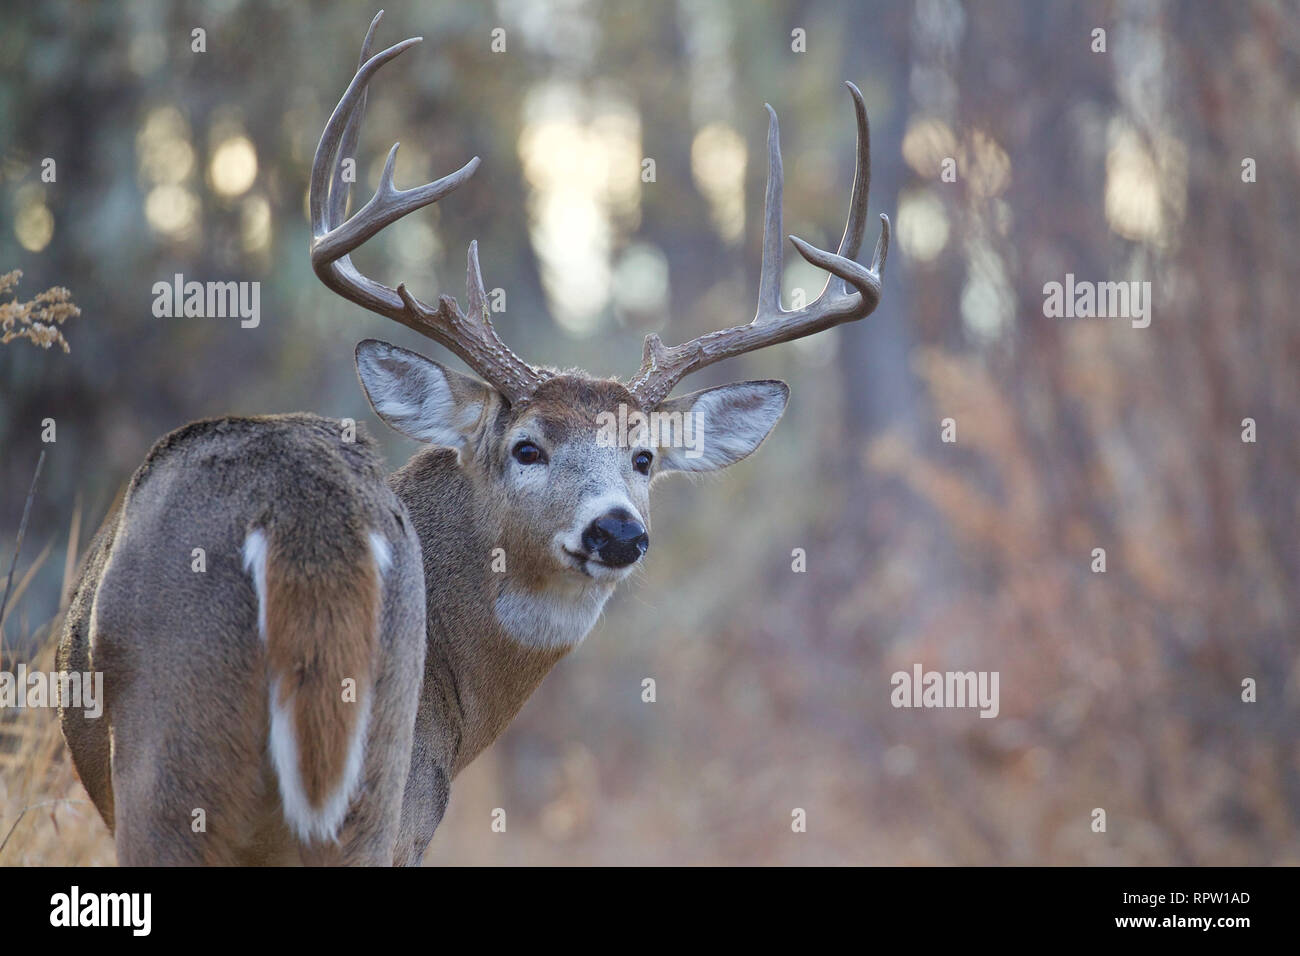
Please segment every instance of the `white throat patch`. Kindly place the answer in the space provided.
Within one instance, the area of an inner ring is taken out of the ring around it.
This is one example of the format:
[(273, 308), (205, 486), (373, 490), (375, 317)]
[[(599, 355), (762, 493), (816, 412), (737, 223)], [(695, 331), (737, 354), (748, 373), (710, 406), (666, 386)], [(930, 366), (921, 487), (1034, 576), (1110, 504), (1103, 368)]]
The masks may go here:
[(511, 588), (507, 585), (494, 603), (496, 617), (508, 636), (520, 645), (542, 649), (572, 648), (580, 644), (595, 623), (613, 590), (613, 586), (595, 586), (568, 593), (554, 593)]

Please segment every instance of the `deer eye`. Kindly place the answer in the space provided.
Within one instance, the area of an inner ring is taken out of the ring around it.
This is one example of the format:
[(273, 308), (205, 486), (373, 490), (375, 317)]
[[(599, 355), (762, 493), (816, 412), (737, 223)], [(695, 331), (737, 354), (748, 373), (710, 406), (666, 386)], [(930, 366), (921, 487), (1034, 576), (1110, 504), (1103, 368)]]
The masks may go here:
[(515, 459), (522, 464), (527, 465), (546, 463), (547, 457), (543, 450), (534, 443), (527, 441), (520, 441), (513, 447), (512, 454)]
[(653, 455), (647, 451), (639, 451), (633, 458), (633, 464), (635, 469), (641, 474), (648, 475), (653, 459)]

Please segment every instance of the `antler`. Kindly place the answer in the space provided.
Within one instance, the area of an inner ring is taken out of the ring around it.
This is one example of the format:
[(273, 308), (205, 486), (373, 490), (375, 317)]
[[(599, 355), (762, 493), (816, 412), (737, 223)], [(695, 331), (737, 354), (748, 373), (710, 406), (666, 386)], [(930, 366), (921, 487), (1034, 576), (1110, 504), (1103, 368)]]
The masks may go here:
[(506, 346), (491, 326), (475, 241), (468, 248), (467, 282), (468, 314), (462, 312), (453, 296), (441, 295), (436, 310), (424, 305), (401, 282), (394, 290), (359, 273), (349, 254), (389, 225), (417, 209), (438, 201), (466, 181), (480, 164), (476, 156), (456, 172), (418, 188), (398, 190), (392, 182), (398, 143), (391, 149), (374, 196), (349, 219), (344, 220), (351, 185), (341, 176), (344, 160), (354, 157), (369, 81), (383, 65), (423, 39), (409, 38), (371, 57), (369, 53), (374, 32), (383, 15), (382, 9), (373, 19), (363, 45), (359, 68), (326, 125), (313, 160), (309, 202), (312, 227), (311, 259), (314, 271), (330, 289), (357, 304), (394, 320), (430, 338), (457, 354), (478, 374), (513, 403), (526, 399), (549, 373), (529, 365)]
[(800, 309), (786, 312), (781, 306), (782, 253), (781, 248), (783, 178), (777, 115), (770, 105), (766, 106), (769, 116), (768, 147), (769, 169), (766, 191), (763, 252), (756, 317), (748, 324), (712, 332), (680, 345), (667, 347), (655, 333), (646, 336), (641, 369), (628, 385), (644, 406), (651, 409), (663, 401), (682, 378), (716, 361), (809, 335), (833, 326), (865, 317), (874, 310), (881, 296), (881, 282), (890, 239), (890, 223), (887, 215), (881, 214), (882, 229), (869, 270), (855, 261), (865, 232), (870, 176), (870, 134), (864, 101), (856, 85), (846, 82), (853, 98), (857, 123), (857, 165), (846, 227), (836, 254), (823, 251), (796, 237), (788, 237), (806, 260), (832, 274), (817, 299)]

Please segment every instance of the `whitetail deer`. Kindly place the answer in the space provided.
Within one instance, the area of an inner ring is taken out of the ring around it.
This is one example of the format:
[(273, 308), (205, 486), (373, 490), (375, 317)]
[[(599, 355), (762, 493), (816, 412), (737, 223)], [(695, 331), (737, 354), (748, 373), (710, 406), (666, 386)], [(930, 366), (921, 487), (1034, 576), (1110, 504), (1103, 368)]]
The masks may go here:
[[(865, 317), (877, 305), (890, 233), (886, 216), (870, 269), (854, 261), (864, 234), (870, 173), (868, 124), (862, 96), (849, 84), (857, 120), (857, 165), (846, 229), (835, 255), (790, 237), (802, 257), (832, 274), (818, 299), (792, 312), (780, 307), (782, 174), (776, 115), (769, 106), (768, 176), (758, 311), (752, 322), (669, 347), (648, 335), (641, 368), (628, 383), (531, 366), (504, 345), (490, 323), (475, 244), (468, 248), (468, 310), (444, 295), (436, 307), (361, 275), (349, 254), (391, 223), (461, 186), (479, 162), (415, 190), (394, 188), (394, 145), (372, 199), (346, 219), (349, 188), (339, 170), (355, 149), (368, 84), (379, 69), (416, 42), (411, 38), (370, 57), (377, 15), (366, 36), (359, 68), (323, 131), (310, 179), (311, 261), (320, 280), (340, 295), (426, 335), (461, 357), (482, 382), (398, 347), (366, 339), (355, 350), (359, 379), (377, 415), (397, 431), (429, 445), (386, 480), (372, 440), (345, 441), (341, 423), (304, 414), (200, 421), (167, 435), (153, 448), (94, 542), (64, 626), (60, 667), (105, 672), (106, 716), (97, 722), (69, 708), (62, 723), (79, 775), (114, 835), (121, 863), (418, 863), (444, 813), (451, 779), (500, 734), (552, 666), (586, 636), (611, 593), (648, 548), (648, 498), (652, 481), (667, 472), (715, 470), (745, 458), (762, 443), (783, 412), (789, 390), (776, 380), (738, 383), (668, 398), (681, 378), (716, 361)], [(599, 418), (621, 406), (638, 412), (693, 412), (704, 437), (698, 456), (649, 442), (628, 447), (597, 440)], [(192, 570), (192, 548), (206, 549), (206, 572)]]

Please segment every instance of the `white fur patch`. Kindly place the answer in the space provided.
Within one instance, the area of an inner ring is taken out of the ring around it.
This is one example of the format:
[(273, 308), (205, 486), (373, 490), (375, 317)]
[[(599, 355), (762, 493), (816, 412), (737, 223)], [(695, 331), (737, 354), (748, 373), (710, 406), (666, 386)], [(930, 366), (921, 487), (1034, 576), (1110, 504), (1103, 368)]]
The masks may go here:
[(506, 633), (519, 644), (530, 647), (554, 649), (578, 646), (593, 627), (613, 589), (609, 586), (594, 585), (567, 593), (557, 594), (505, 588), (495, 602), (495, 614)]
[(373, 556), (381, 578), (385, 576), (392, 566), (392, 551), (388, 540), (376, 531), (369, 531), (369, 541)]
[(257, 528), (248, 533), (242, 549), (243, 566), (253, 579), (258, 605), (258, 619), (259, 633), (264, 643), (267, 637), (266, 604), (266, 580), (267, 540), (263, 529)]
[(269, 748), (278, 783), (286, 823), (299, 839), (307, 843), (336, 840), (361, 777), (366, 738), (371, 711), (368, 693), (360, 703), (363, 709), (350, 741), (342, 780), (320, 808), (313, 808), (309, 802), (303, 786), (293, 709), (294, 697), (290, 697), (282, 707), (279, 703), (279, 678), (272, 678), (269, 690), (269, 709), (270, 719)]

